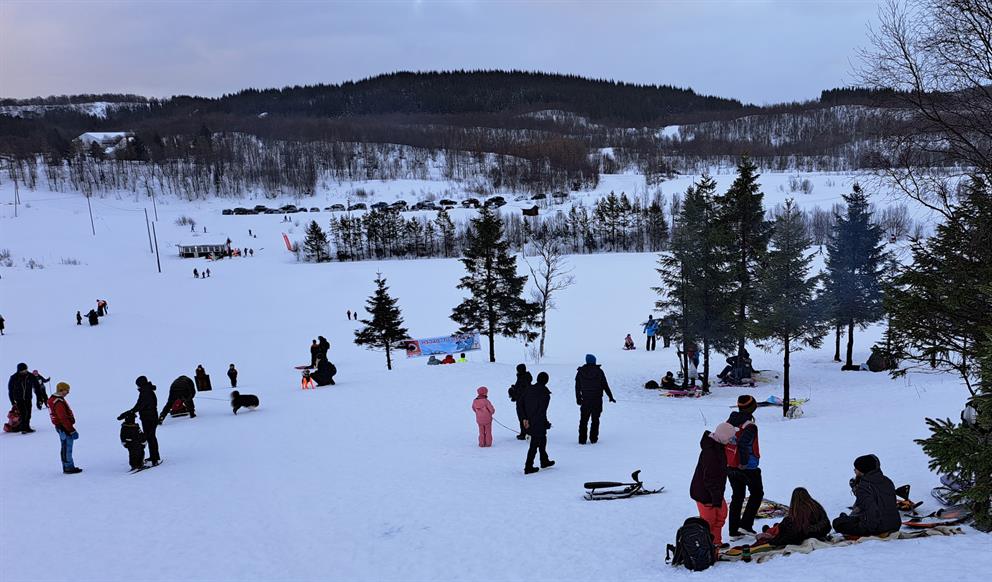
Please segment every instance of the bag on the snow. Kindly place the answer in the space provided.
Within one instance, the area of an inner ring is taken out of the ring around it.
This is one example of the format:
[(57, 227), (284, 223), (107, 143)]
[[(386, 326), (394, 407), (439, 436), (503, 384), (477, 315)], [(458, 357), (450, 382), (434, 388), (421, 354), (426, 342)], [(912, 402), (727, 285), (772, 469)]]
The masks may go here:
[(18, 430), (21, 421), (19, 413), (16, 407), (12, 407), (7, 416), (8, 422), (4, 423), (3, 428), (3, 432), (14, 432)]
[(702, 571), (715, 564), (715, 556), (713, 540), (709, 525), (705, 520), (699, 517), (691, 517), (686, 519), (683, 525), (677, 531), (675, 545), (667, 544), (666, 555), (666, 562), (674, 566), (681, 565), (692, 571)]

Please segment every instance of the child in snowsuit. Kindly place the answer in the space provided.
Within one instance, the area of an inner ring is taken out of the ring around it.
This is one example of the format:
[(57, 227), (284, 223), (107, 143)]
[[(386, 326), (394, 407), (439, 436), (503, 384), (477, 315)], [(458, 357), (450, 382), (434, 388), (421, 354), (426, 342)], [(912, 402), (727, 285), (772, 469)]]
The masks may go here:
[(636, 349), (634, 342), (630, 334), (627, 334), (624, 341), (624, 345), (623, 350), (632, 350)]
[(705, 431), (700, 442), (701, 450), (690, 486), (690, 497), (696, 502), (700, 517), (709, 524), (716, 549), (722, 546), (722, 529), (727, 517), (728, 507), (724, 497), (727, 480), (725, 445), (732, 439), (735, 433), (734, 427), (727, 423), (721, 423), (711, 432)]
[(234, 364), (232, 363), (229, 367), (227, 374), (230, 380), (232, 389), (237, 387), (237, 380), (238, 372), (236, 369)]
[(128, 450), (130, 467), (133, 471), (144, 467), (144, 449), (145, 437), (136, 421), (136, 416), (134, 412), (129, 411), (124, 414), (123, 422), (121, 426), (120, 437), (122, 445)]
[(479, 447), (488, 447), (492, 446), (492, 428), (493, 416), (495, 411), (494, 407), (487, 397), (488, 392), (488, 388), (483, 386), (477, 389), (478, 396), (473, 400), (472, 409), (475, 413), (477, 422), (479, 429)]

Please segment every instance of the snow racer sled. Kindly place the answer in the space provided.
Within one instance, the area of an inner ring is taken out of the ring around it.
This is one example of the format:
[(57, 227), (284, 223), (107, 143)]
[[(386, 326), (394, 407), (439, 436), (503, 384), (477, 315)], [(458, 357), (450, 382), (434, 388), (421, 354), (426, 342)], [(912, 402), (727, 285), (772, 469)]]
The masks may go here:
[(189, 416), (189, 411), (182, 399), (177, 399), (172, 405), (169, 412), (170, 416), (174, 418), (177, 417)]
[(588, 482), (583, 485), (587, 490), (584, 496), (585, 500), (603, 500), (622, 499), (629, 498), (634, 496), (654, 494), (663, 491), (664, 487), (652, 490), (645, 488), (639, 477), (640, 470), (636, 470), (631, 475), (632, 483), (610, 482)]
[(17, 432), (20, 428), (21, 418), (16, 406), (12, 407), (7, 416), (8, 422), (4, 423), (3, 428), (3, 432)]

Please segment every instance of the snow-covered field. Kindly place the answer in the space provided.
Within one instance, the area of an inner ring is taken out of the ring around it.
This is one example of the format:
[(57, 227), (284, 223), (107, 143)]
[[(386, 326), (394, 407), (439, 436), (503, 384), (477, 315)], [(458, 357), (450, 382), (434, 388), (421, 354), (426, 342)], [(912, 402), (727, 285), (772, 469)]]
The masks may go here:
[[(463, 270), (455, 259), (298, 265), (281, 241), (282, 216), (220, 216), (230, 202), (159, 203), (158, 241), (162, 256), (161, 275), (149, 250), (142, 208), (131, 199), (93, 199), (97, 236), (91, 236), (85, 200), (76, 195), (23, 192), (19, 218), (6, 202), (0, 211), (0, 249), (10, 249), (15, 267), (0, 269), (0, 310), (8, 328), (0, 343), (0, 369), (12, 373), (18, 361), (73, 386), (69, 399), (77, 418), (76, 462), (85, 472), (71, 477), (60, 473), (57, 438), (45, 413), (35, 414), (33, 435), (0, 434), (0, 578), (4, 580), (445, 580), (654, 580), (688, 575), (664, 565), (664, 549), (683, 520), (697, 511), (687, 492), (702, 431), (724, 420), (741, 389), (717, 388), (713, 396), (697, 400), (664, 399), (640, 386), (677, 365), (673, 350), (622, 352), (622, 338), (651, 312), (657, 280), (654, 254), (573, 256), (577, 284), (563, 292), (551, 317), (546, 360), (528, 366), (549, 372), (553, 394), (548, 450), (557, 466), (526, 478), (522, 472), (527, 445), (496, 424), (492, 449), (479, 449), (471, 403), (477, 386), (488, 385), (498, 421), (513, 426), (516, 418), (505, 391), (528, 350), (513, 340), (498, 340), (496, 365), (474, 351), (465, 365), (426, 367), (423, 360), (400, 361), (390, 373), (381, 354), (354, 347), (345, 311), (363, 307), (377, 270), (387, 277), (414, 337), (451, 332), (450, 310), (462, 296), (454, 287)], [(924, 416), (957, 416), (967, 393), (950, 376), (915, 376), (897, 381), (869, 372), (843, 372), (831, 361), (832, 345), (793, 356), (795, 395), (810, 398), (804, 419), (785, 421), (772, 409), (758, 410), (766, 496), (787, 502), (794, 486), (806, 486), (834, 517), (853, 501), (847, 485), (854, 457), (873, 451), (896, 484), (908, 483), (930, 507), (929, 489), (937, 483), (914, 439), (926, 435)], [(751, 564), (720, 564), (698, 577), (715, 580), (838, 580), (868, 574), (882, 580), (981, 579), (992, 569), (992, 538), (967, 528), (967, 536), (870, 543)], [(136, 400), (135, 376), (148, 375), (163, 400), (171, 380), (203, 363), (216, 389), (197, 396), (197, 419), (168, 419), (158, 433), (164, 465), (130, 476), (115, 417)], [(606, 405), (599, 444), (577, 445), (573, 373), (587, 352), (599, 356), (619, 403)], [(647, 485), (667, 487), (662, 495), (603, 503), (582, 501), (583, 481), (624, 479), (638, 467)], [(338, 385), (302, 392), (294, 365), (308, 362), (308, 344), (319, 334), (329, 338)], [(255, 248), (255, 258), (207, 261), (178, 259), (173, 244), (187, 241), (222, 242), (229, 236), (235, 246)], [(231, 415), (224, 371), (231, 362), (238, 366), (240, 391), (259, 395), (261, 408)], [(827, 208), (850, 184), (825, 176), (808, 197)], [(109, 300), (110, 313), (97, 328), (75, 326), (74, 313), (94, 308), (97, 297)], [(855, 358), (863, 362), (880, 329), (858, 334)], [(757, 367), (781, 369), (780, 355), (752, 350)], [(193, 236), (173, 220), (189, 214), (209, 231)], [(599, 190), (617, 189), (634, 178), (606, 178)], [(779, 392), (780, 385), (751, 389), (759, 401)], [(193, 280), (192, 269), (211, 267), (211, 279)], [(767, 205), (785, 196), (770, 182)], [(8, 182), (0, 191), (0, 200), (12, 200)], [(28, 258), (42, 262), (44, 269), (27, 269)], [(665, 195), (681, 188), (666, 182)]]

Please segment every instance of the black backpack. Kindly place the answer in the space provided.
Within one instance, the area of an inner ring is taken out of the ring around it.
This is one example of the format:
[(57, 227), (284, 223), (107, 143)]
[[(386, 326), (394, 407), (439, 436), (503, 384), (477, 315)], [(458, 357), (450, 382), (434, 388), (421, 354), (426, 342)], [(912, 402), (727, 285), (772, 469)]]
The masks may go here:
[(682, 565), (692, 571), (702, 571), (713, 565), (715, 561), (713, 539), (708, 522), (699, 517), (691, 517), (686, 519), (683, 525), (677, 531), (675, 545), (667, 545), (666, 556), (666, 563), (670, 563), (674, 566)]

